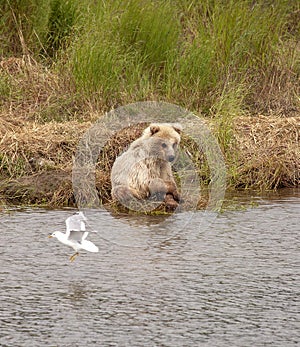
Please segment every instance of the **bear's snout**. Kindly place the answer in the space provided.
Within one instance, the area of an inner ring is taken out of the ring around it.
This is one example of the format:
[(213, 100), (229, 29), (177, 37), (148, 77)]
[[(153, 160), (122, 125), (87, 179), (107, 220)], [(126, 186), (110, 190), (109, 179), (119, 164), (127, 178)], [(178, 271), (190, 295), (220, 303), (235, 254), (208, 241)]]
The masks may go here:
[(175, 156), (173, 155), (169, 155), (168, 158), (167, 158), (169, 162), (173, 162), (175, 158)]

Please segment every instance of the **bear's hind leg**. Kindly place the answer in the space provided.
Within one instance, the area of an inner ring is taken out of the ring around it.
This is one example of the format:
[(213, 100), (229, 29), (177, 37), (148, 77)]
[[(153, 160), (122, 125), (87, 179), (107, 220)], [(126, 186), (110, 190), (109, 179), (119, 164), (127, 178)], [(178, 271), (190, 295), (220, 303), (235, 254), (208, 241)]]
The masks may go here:
[(120, 185), (121, 186), (114, 187), (112, 190), (112, 195), (113, 199), (118, 201), (123, 204), (127, 204), (129, 202), (134, 198), (140, 198), (137, 191), (133, 190), (126, 186)]

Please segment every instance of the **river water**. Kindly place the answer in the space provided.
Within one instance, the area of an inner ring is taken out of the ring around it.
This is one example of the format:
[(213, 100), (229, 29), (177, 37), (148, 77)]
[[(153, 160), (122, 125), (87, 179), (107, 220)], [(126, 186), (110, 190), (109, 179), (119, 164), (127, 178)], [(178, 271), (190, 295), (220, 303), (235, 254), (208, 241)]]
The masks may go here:
[(99, 253), (81, 253), (72, 264), (68, 258), (74, 251), (56, 240), (46, 238), (49, 232), (64, 229), (64, 221), (75, 210), (15, 209), (0, 212), (0, 346), (24, 347), (45, 346), (173, 346), (300, 346), (300, 329), (299, 222), (300, 190), (294, 190), (266, 197), (230, 197), (231, 204), (222, 213), (214, 214), (201, 211), (190, 214), (180, 213), (169, 219), (142, 217), (114, 216), (106, 211), (90, 211), (91, 226), (99, 232), (89, 234), (89, 239), (100, 247)]

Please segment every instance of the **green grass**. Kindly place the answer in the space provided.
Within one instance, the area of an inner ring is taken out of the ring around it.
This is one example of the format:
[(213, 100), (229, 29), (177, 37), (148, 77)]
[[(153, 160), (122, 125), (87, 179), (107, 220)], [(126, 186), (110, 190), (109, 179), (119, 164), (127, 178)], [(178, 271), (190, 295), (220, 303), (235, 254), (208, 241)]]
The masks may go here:
[(1, 0), (0, 5), (0, 55), (18, 55), (30, 52), (37, 54), (46, 37), (51, 4), (51, 0), (45, 0), (41, 1), (35, 0)]
[(178, 44), (180, 28), (179, 23), (169, 4), (163, 4), (157, 9), (154, 3), (145, 2), (142, 8), (136, 0), (125, 2), (111, 2), (110, 6), (104, 7), (100, 2), (93, 13), (89, 12), (90, 22), (82, 27), (83, 33), (70, 50), (72, 70), (77, 86), (86, 93), (91, 94), (97, 93), (106, 103), (119, 102), (127, 102), (131, 100), (144, 99), (157, 91), (162, 92), (166, 71), (170, 65), (174, 65)]
[(299, 86), (297, 82), (300, 74), (299, 51), (299, 2), (285, 0), (261, 1), (240, 0), (236, 1), (214, 0), (190, 1), (185, 0), (153, 1), (134, 0), (120, 1), (107, 0), (92, 2), (88, 0), (70, 0), (62, 2), (57, 0), (2, 0), (0, 4), (1, 15), (0, 23), (1, 57), (29, 54), (69, 81), (75, 86), (66, 93), (72, 93), (75, 89), (91, 102), (106, 109), (138, 100), (163, 100), (175, 103), (206, 115), (229, 116), (248, 113), (274, 113), (280, 115), (299, 108)]

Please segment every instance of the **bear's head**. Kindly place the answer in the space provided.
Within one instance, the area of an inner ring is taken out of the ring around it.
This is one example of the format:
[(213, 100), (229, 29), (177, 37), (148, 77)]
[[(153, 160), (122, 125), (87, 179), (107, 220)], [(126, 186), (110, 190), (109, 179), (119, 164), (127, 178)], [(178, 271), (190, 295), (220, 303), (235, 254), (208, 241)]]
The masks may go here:
[(176, 151), (181, 140), (180, 134), (182, 131), (182, 126), (178, 123), (153, 123), (143, 131), (142, 139), (146, 140), (150, 144), (149, 151), (151, 155), (156, 156), (169, 162), (173, 162), (175, 158)]

